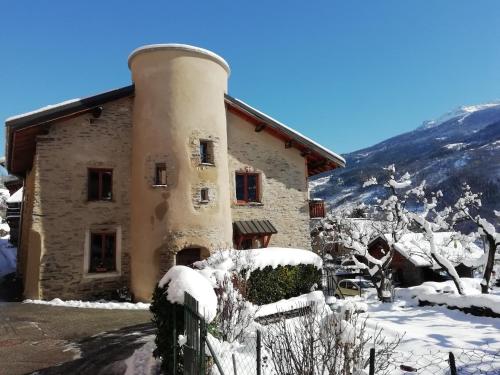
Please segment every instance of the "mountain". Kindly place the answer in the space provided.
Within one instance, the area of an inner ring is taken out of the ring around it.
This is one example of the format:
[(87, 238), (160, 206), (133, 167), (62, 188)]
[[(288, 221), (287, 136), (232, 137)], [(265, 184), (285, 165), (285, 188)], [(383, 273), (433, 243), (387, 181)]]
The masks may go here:
[(443, 190), (445, 203), (452, 204), (460, 194), (462, 182), (467, 182), (473, 191), (482, 192), (483, 215), (494, 223), (493, 209), (500, 210), (500, 102), (470, 106), (463, 106), (435, 120), (425, 122), (413, 131), (399, 135), (367, 148), (344, 155), (347, 163), (346, 168), (333, 171), (318, 177), (310, 182), (311, 197), (325, 199), (329, 208), (335, 211), (351, 209), (361, 202), (370, 203), (381, 193), (380, 187), (374, 186), (363, 188), (363, 182), (373, 175), (383, 181), (382, 167), (395, 163), (397, 171), (410, 173), (415, 184), (425, 180), (429, 191)]

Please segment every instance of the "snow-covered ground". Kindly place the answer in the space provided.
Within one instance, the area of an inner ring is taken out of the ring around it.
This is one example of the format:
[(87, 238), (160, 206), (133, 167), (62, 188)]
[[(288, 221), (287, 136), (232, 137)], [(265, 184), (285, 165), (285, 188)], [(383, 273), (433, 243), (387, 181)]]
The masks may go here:
[(28, 303), (64, 307), (84, 308), (97, 309), (112, 309), (141, 310), (145, 310), (149, 309), (150, 304), (138, 302), (138, 303), (121, 302), (109, 301), (100, 301), (92, 302), (86, 301), (72, 300), (64, 301), (58, 298), (48, 301), (38, 300), (34, 300), (28, 299), (23, 301), (23, 303)]
[(458, 310), (451, 310), (443, 306), (431, 306), (419, 307), (404, 300), (400, 300), (393, 303), (381, 303), (374, 299), (366, 300), (368, 305), (367, 322), (372, 328), (376, 325), (381, 328), (389, 335), (404, 334), (400, 350), (427, 352), (430, 349), (445, 351), (455, 351), (463, 349), (481, 349), (489, 351), (500, 351), (500, 319), (474, 316)]

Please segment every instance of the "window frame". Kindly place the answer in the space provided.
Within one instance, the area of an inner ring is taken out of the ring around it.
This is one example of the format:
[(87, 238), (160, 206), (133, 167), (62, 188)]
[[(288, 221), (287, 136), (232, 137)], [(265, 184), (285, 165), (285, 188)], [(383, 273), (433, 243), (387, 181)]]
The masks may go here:
[[(214, 146), (213, 141), (205, 139), (201, 139), (200, 138), (199, 143), (200, 165), (206, 165), (215, 166)], [(202, 144), (206, 145), (205, 146), (205, 153), (202, 153)], [(206, 158), (203, 157), (206, 156)]]
[[(89, 231), (89, 243), (88, 264), (88, 268), (87, 273), (90, 275), (96, 275), (110, 273), (117, 273), (118, 271), (117, 261), (118, 249), (118, 235), (116, 231)], [(106, 244), (106, 237), (112, 237), (114, 240), (113, 263), (114, 269), (104, 269), (100, 271), (91, 271), (92, 259), (92, 242), (93, 236), (101, 236), (101, 262), (105, 259)]]
[[(166, 163), (162, 162), (158, 162), (156, 163), (155, 164), (155, 170), (154, 185), (152, 186), (167, 186), (168, 182), (167, 173), (167, 168)], [(165, 171), (165, 179), (164, 183), (162, 183), (161, 178), (161, 171)]]
[[(200, 189), (200, 202), (203, 203), (207, 203), (210, 201), (209, 192), (209, 188), (208, 188), (205, 187)], [(204, 196), (205, 195), (207, 196)]]
[[(235, 193), (236, 203), (240, 205), (245, 205), (251, 203), (261, 203), (260, 186), (261, 180), (260, 173), (254, 172), (235, 172)], [(249, 201), (248, 198), (249, 194), (248, 193), (248, 176), (256, 176), (256, 200)], [(244, 200), (238, 199), (237, 190), (237, 180), (238, 176), (244, 176), (244, 185), (243, 189), (244, 191)]]
[[(96, 201), (113, 201), (114, 194), (113, 193), (113, 168), (87, 168), (87, 201), (95, 202)], [(98, 191), (97, 198), (90, 198), (90, 173), (98, 173), (99, 177), (98, 178)], [(103, 174), (110, 172), (111, 179), (110, 184), (110, 190), (111, 194), (110, 198), (103, 198)]]

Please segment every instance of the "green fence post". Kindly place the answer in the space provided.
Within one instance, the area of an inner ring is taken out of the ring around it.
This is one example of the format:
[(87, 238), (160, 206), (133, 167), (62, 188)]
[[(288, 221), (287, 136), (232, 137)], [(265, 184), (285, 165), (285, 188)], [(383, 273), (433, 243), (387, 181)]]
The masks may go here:
[(262, 362), (261, 353), (262, 346), (261, 341), (261, 331), (259, 330), (257, 330), (257, 337), (256, 341), (257, 345), (256, 349), (257, 353), (257, 375), (261, 375), (261, 360)]
[(371, 348), (370, 351), (369, 369), (369, 375), (374, 375), (375, 373), (375, 348)]
[(457, 372), (456, 367), (454, 354), (451, 352), (449, 352), (449, 362), (451, 375), (457, 375)]

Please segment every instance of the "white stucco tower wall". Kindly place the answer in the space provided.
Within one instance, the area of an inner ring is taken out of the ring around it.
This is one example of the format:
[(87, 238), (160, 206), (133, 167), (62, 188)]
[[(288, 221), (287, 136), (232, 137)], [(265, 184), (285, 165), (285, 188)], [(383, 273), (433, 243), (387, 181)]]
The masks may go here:
[[(232, 243), (232, 233), (227, 146), (227, 125), (224, 95), (227, 90), (229, 67), (222, 58), (209, 51), (190, 46), (166, 44), (141, 47), (133, 52), (128, 61), (135, 87), (133, 112), (131, 193), (131, 290), (137, 300), (146, 301), (150, 299), (156, 283), (165, 271), (175, 263), (175, 254), (184, 248), (197, 247), (208, 253), (217, 248), (229, 247)], [(156, 165), (164, 163), (167, 167), (167, 186), (154, 186)], [(208, 143), (213, 165), (200, 163), (200, 141)], [(200, 189), (208, 189), (209, 202), (200, 200)]]

